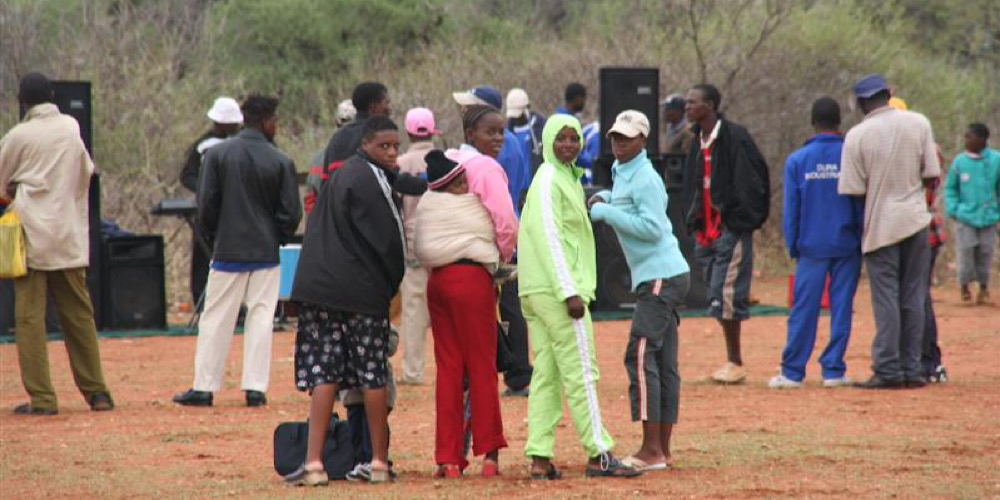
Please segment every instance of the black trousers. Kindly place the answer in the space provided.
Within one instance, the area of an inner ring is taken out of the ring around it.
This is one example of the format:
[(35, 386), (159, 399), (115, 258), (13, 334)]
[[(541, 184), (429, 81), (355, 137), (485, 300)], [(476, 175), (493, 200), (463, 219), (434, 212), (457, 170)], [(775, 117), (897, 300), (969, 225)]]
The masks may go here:
[(941, 351), (938, 342), (938, 332), (935, 313), (930, 295), (930, 290), (933, 279), (933, 271), (935, 262), (939, 252), (939, 248), (932, 248), (931, 253), (931, 271), (929, 274), (928, 295), (925, 301), (925, 310), (924, 333), (921, 362), (925, 377), (933, 375), (937, 367), (941, 365)]
[(513, 353), (516, 359), (516, 365), (503, 374), (505, 385), (512, 390), (520, 390), (528, 386), (531, 382), (532, 368), (530, 364), (528, 334), (527, 325), (521, 310), (521, 305), (518, 293), (517, 281), (513, 280), (501, 286), (500, 305), (500, 313), (501, 319), (509, 324), (508, 336)]

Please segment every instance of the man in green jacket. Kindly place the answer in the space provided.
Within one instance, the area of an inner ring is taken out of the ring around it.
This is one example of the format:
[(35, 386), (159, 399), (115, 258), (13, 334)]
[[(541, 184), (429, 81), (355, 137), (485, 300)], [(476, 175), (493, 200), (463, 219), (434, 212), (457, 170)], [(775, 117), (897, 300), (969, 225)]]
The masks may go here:
[(558, 479), (561, 473), (550, 463), (554, 453), (555, 429), (562, 417), (562, 392), (566, 395), (571, 416), (582, 444), (589, 457), (586, 475), (602, 477), (639, 475), (637, 470), (623, 464), (610, 454), (614, 442), (602, 424), (597, 395), (598, 370), (592, 324), (586, 304), (595, 298), (596, 278), (595, 243), (580, 181), (583, 170), (574, 164), (582, 146), (582, 132), (578, 119), (568, 115), (553, 115), (543, 130), (543, 154), (545, 161), (540, 167), (530, 187), (522, 214), (518, 238), (519, 294), (524, 315), (528, 323), (534, 357), (534, 367), (529, 394), (529, 425), (525, 454), (532, 458), (531, 476), (538, 479)]
[(958, 276), (961, 288), (961, 298), (964, 303), (972, 300), (969, 284), (973, 281), (979, 281), (980, 287), (976, 302), (982, 304), (989, 301), (988, 283), (994, 249), (997, 238), (997, 223), (1000, 218), (1000, 153), (987, 147), (989, 129), (981, 123), (974, 123), (969, 125), (965, 135), (965, 151), (954, 159), (945, 184), (946, 215), (956, 220), (955, 230)]

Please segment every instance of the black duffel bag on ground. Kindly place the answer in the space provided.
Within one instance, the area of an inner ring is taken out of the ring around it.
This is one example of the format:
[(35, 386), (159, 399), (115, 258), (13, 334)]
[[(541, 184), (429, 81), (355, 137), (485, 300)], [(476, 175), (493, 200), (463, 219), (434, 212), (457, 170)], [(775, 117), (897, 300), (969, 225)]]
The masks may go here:
[[(351, 437), (350, 429), (347, 422), (339, 419), (338, 414), (334, 413), (330, 417), (329, 427), (322, 453), (324, 466), (330, 480), (337, 480), (344, 479), (346, 474), (354, 468), (355, 450)], [(274, 468), (279, 475), (284, 476), (293, 472), (301, 466), (305, 460), (308, 438), (308, 422), (285, 422), (278, 425), (274, 432)]]

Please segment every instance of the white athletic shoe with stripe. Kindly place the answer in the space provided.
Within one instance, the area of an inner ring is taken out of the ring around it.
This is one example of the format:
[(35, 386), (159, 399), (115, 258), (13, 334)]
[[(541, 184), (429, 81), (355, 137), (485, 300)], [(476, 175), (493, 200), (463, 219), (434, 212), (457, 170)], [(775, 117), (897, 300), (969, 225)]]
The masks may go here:
[(779, 374), (769, 380), (768, 387), (772, 389), (801, 388), (803, 384), (801, 382), (795, 381), (785, 377), (784, 375)]

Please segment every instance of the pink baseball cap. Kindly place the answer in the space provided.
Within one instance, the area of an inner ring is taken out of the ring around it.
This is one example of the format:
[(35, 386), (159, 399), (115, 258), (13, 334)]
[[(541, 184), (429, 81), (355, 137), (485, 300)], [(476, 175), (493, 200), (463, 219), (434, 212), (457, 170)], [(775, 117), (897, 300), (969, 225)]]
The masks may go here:
[(405, 119), (405, 128), (408, 133), (412, 135), (421, 137), (443, 133), (435, 128), (435, 119), (432, 111), (426, 108), (419, 107), (410, 109), (407, 113)]

